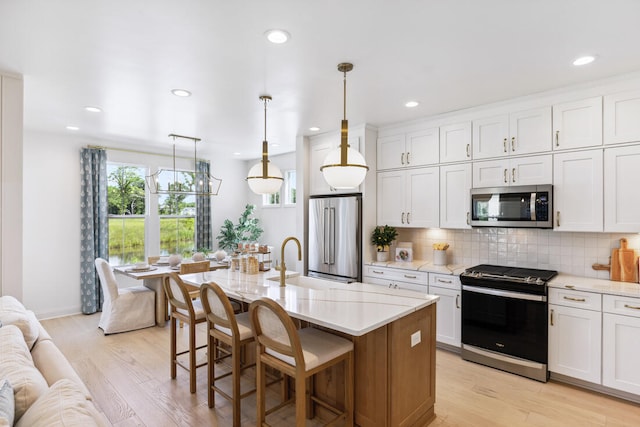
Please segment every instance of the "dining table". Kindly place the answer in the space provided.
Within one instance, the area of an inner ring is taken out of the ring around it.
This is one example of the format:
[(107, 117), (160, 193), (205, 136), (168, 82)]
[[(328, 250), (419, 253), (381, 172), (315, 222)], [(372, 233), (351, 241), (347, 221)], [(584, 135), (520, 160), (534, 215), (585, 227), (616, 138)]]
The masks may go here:
[[(168, 263), (160, 263), (158, 264), (151, 264), (144, 268), (138, 268), (134, 265), (122, 265), (114, 267), (115, 272), (137, 280), (142, 280), (144, 286), (155, 291), (156, 309), (156, 326), (164, 326), (168, 318), (167, 300), (163, 286), (163, 282), (168, 275), (173, 272), (180, 272), (180, 265), (171, 267)], [(210, 271), (214, 271), (229, 268), (229, 264), (210, 259)]]

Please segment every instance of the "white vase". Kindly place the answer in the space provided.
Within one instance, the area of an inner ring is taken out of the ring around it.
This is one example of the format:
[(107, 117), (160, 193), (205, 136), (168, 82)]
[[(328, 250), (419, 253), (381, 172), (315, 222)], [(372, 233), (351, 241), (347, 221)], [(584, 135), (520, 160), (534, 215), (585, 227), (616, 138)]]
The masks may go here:
[(377, 254), (377, 261), (380, 262), (387, 262), (389, 259), (389, 252), (387, 251), (378, 251)]
[(434, 250), (433, 253), (433, 264), (436, 265), (447, 265), (447, 259), (446, 250)]
[(168, 261), (171, 267), (175, 267), (179, 265), (182, 261), (182, 256), (178, 254), (173, 254), (169, 256)]

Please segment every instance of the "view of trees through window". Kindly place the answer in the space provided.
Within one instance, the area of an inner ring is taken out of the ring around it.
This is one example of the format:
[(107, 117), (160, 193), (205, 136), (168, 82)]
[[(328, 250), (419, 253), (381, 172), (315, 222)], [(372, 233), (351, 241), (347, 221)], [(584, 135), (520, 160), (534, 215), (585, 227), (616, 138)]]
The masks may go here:
[[(147, 211), (146, 198), (147, 191), (145, 181), (147, 167), (107, 163), (108, 183), (109, 243), (109, 262), (115, 265), (129, 264), (145, 260), (145, 225)], [(151, 195), (158, 198), (158, 212), (150, 212), (149, 215), (157, 215), (160, 226), (158, 231), (160, 243), (159, 254), (164, 255), (175, 253), (190, 255), (195, 245), (195, 227), (196, 205), (194, 195), (175, 194)], [(159, 175), (159, 188), (172, 188), (173, 174)], [(178, 172), (183, 180), (193, 179), (193, 174), (188, 172)]]

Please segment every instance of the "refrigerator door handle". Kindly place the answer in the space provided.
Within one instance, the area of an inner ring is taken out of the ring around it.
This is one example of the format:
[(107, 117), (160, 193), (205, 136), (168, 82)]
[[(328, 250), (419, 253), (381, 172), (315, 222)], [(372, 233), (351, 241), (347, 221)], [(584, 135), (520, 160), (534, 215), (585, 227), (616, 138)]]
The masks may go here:
[(335, 230), (336, 226), (335, 221), (336, 212), (335, 211), (335, 207), (330, 207), (330, 233), (329, 237), (330, 241), (329, 246), (329, 264), (331, 265), (335, 264), (335, 245), (336, 239)]
[(323, 242), (323, 264), (329, 264), (329, 251), (330, 251), (327, 240), (327, 237), (329, 233), (329, 219), (330, 215), (328, 206), (323, 209), (323, 234), (322, 238)]

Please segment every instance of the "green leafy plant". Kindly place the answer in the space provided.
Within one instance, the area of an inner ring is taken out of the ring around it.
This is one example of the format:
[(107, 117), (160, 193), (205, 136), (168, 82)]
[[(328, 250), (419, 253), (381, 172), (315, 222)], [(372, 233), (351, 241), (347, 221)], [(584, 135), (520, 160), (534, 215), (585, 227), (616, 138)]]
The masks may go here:
[(216, 239), (217, 239), (219, 248), (231, 252), (237, 249), (238, 243), (245, 242), (257, 242), (263, 231), (259, 224), (259, 219), (252, 216), (256, 206), (251, 204), (247, 204), (244, 211), (239, 218), (238, 223), (234, 225), (232, 221), (228, 219), (225, 220)]
[(396, 239), (398, 234), (396, 228), (386, 225), (382, 226), (379, 226), (374, 229), (371, 235), (371, 243), (377, 247), (377, 251), (380, 252), (385, 251), (392, 242)]

